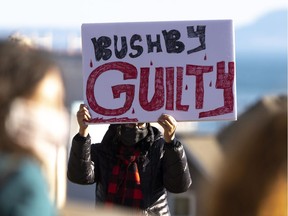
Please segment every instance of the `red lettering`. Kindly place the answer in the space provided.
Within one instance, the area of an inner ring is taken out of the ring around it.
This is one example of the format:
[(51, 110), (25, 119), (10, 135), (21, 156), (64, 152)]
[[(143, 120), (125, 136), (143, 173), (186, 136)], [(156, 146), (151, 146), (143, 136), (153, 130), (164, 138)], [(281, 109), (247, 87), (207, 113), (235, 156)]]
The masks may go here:
[[(165, 85), (164, 82), (164, 67), (157, 67), (155, 70), (155, 76), (154, 93), (150, 101), (148, 97), (150, 97), (149, 92), (154, 91), (149, 88), (150, 67), (140, 68), (139, 93), (139, 103), (142, 109), (149, 112), (159, 110), (165, 106), (165, 110), (170, 110), (189, 111), (189, 105), (182, 105), (183, 89), (183, 67), (176, 67), (176, 74), (174, 67), (165, 67)], [(111, 70), (114, 70), (123, 74), (123, 80), (133, 79), (137, 79), (138, 70), (134, 65), (124, 62), (110, 62), (97, 67), (90, 75), (87, 80), (86, 91), (87, 101), (90, 107), (94, 112), (104, 116), (117, 116), (125, 114), (129, 110), (131, 109), (135, 95), (135, 85), (131, 84), (124, 84), (112, 86), (113, 99), (118, 98), (124, 93), (126, 97), (123, 106), (113, 109), (99, 105), (94, 94), (94, 91), (97, 79), (104, 73)], [(217, 63), (217, 70), (215, 88), (223, 90), (223, 97), (224, 105), (212, 110), (201, 112), (199, 114), (199, 118), (202, 118), (221, 115), (233, 112), (234, 108), (234, 97), (233, 93), (234, 75), (234, 62), (228, 62), (228, 73), (225, 73), (225, 62), (223, 61)], [(192, 75), (196, 77), (195, 90), (195, 109), (203, 109), (204, 99), (204, 74), (209, 73), (213, 71), (213, 66), (190, 65), (186, 65), (186, 75)], [(99, 122), (117, 122), (119, 118), (102, 119), (104, 118), (96, 118), (92, 121)], [(133, 122), (139, 121), (136, 118), (131, 118), (123, 117), (120, 121)], [(137, 114), (137, 110), (132, 109), (132, 114)], [(208, 86), (212, 87), (212, 80)], [(188, 90), (187, 84), (184, 90)], [(164, 88), (164, 84), (166, 88), (166, 93)]]
[(208, 66), (190, 65), (186, 65), (186, 74), (189, 75), (195, 75), (196, 77), (196, 83), (195, 100), (196, 98), (195, 104), (195, 108), (198, 109), (202, 109), (203, 107), (204, 95), (204, 91), (203, 74), (205, 73), (212, 72), (213, 70), (213, 66)]
[(149, 79), (150, 69), (148, 68), (141, 68), (139, 96), (139, 101), (142, 108), (147, 111), (153, 111), (158, 110), (164, 106), (164, 92), (163, 69), (162, 67), (158, 67), (157, 69), (156, 67), (155, 80), (155, 89), (154, 94), (150, 102), (148, 102), (148, 93)]
[(116, 70), (123, 73), (124, 80), (131, 79), (137, 79), (137, 71), (136, 67), (131, 64), (124, 62), (110, 62), (112, 63), (107, 63), (100, 66), (95, 69), (89, 76), (87, 82), (86, 91), (87, 101), (90, 107), (93, 111), (102, 115), (109, 116), (114, 116), (121, 115), (127, 112), (131, 108), (134, 98), (135, 90), (135, 86), (127, 84), (112, 86), (113, 98), (119, 98), (122, 93), (126, 93), (126, 98), (125, 103), (122, 107), (115, 109), (108, 109), (103, 107), (98, 104), (94, 95), (94, 88), (97, 78), (103, 73), (110, 70)]
[(174, 67), (167, 67), (166, 70), (166, 110), (174, 110), (174, 78)]
[(181, 104), (182, 98), (183, 81), (183, 67), (177, 67), (177, 82), (176, 103), (176, 109), (178, 110), (187, 111), (189, 109), (189, 105), (183, 105)]
[(199, 117), (199, 118), (203, 118), (205, 117), (221, 115), (233, 112), (234, 106), (233, 84), (234, 82), (234, 62), (229, 62), (228, 65), (228, 73), (229, 74), (225, 73), (225, 62), (223, 61), (217, 63), (217, 71), (216, 88), (219, 89), (223, 89), (224, 105), (224, 106), (217, 108), (213, 110), (202, 112), (200, 112)]

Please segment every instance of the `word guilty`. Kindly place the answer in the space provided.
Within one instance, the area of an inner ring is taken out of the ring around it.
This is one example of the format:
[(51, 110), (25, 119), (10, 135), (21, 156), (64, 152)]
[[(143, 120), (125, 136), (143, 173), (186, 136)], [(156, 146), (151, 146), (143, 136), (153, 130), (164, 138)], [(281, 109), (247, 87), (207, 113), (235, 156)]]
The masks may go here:
[[(139, 72), (136, 67), (130, 63), (117, 61), (118, 62), (112, 62), (101, 65), (92, 71), (87, 80), (86, 91), (87, 101), (90, 107), (94, 112), (104, 116), (119, 116), (124, 114), (130, 110), (135, 99), (138, 100), (142, 109), (146, 111), (155, 111), (165, 107), (165, 110), (176, 110), (186, 112), (190, 109), (198, 110), (203, 109), (203, 105), (205, 101), (205, 93), (204, 82), (203, 82), (205, 74), (210, 73), (214, 71), (214, 66), (205, 66), (188, 64), (184, 67), (179, 66), (175, 67), (159, 67), (155, 68), (154, 94), (150, 100), (148, 100), (148, 94), (154, 86), (149, 86), (150, 68), (148, 67), (141, 67)], [(134, 84), (119, 84), (111, 87), (113, 97), (111, 100), (119, 98), (121, 94), (125, 94), (125, 101), (122, 107), (114, 108), (105, 107), (97, 102), (94, 92), (97, 79), (110, 70), (116, 71), (123, 75), (123, 80), (135, 80), (139, 81), (139, 91), (136, 95)], [(199, 113), (199, 118), (221, 115), (228, 113), (233, 112), (234, 106), (233, 84), (234, 82), (234, 62), (228, 62), (228, 73), (225, 72), (225, 61), (217, 62), (216, 71), (217, 70), (215, 88), (218, 90), (223, 90), (223, 106), (217, 107), (211, 110), (204, 111)], [(193, 83), (195, 86), (195, 95), (191, 95), (191, 100), (195, 100), (195, 107), (192, 108), (188, 105), (182, 103), (183, 87), (183, 80), (186, 76), (194, 76)]]

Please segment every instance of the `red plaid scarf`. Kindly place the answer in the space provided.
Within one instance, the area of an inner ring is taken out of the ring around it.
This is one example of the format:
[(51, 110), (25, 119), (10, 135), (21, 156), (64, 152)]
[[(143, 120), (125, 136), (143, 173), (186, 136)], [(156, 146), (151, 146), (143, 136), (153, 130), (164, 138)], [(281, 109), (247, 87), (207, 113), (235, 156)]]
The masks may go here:
[(116, 204), (122, 205), (130, 207), (134, 207), (140, 209), (143, 196), (141, 189), (140, 178), (136, 161), (141, 152), (133, 147), (128, 147), (121, 145), (118, 152), (117, 159), (117, 163), (113, 166), (112, 171), (108, 185), (108, 192), (106, 202), (107, 205)]

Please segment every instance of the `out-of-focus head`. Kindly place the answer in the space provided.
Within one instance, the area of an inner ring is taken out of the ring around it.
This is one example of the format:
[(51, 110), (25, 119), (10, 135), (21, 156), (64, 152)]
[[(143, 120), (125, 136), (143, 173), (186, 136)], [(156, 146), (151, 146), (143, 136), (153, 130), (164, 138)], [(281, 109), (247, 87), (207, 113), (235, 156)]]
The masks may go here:
[(287, 201), (286, 193), (287, 189), (287, 95), (281, 95), (279, 96), (267, 96), (260, 100), (239, 117), (238, 121), (234, 122), (220, 133), (218, 137), (219, 142), (225, 147), (226, 158), (218, 175), (210, 187), (205, 188), (206, 193), (205, 202), (203, 202), (203, 209), (207, 212), (206, 216), (228, 216), (232, 215), (236, 216), (249, 215), (261, 216), (266, 215), (286, 215)]
[[(18, 126), (17, 131), (14, 127), (18, 124), (21, 125), (21, 122), (25, 122), (29, 121), (29, 125), (33, 125), (35, 122), (35, 127), (41, 127), (37, 123), (46, 121), (47, 117), (52, 113), (64, 110), (64, 88), (59, 69), (56, 65), (50, 53), (41, 50), (33, 49), (28, 46), (13, 42), (1, 41), (0, 44), (0, 134), (0, 148), (5, 151), (21, 151), (21, 146), (16, 148), (9, 144), (11, 140), (12, 131), (16, 132), (22, 128)], [(54, 122), (55, 126), (57, 126), (57, 119), (49, 119)], [(23, 148), (23, 152), (27, 152), (27, 148)], [(38, 113), (41, 109), (42, 114)], [(45, 110), (46, 114), (43, 115), (44, 111)], [(53, 124), (49, 126), (53, 128)], [(16, 137), (17, 133), (13, 136)], [(27, 112), (25, 116), (24, 112)]]
[[(13, 100), (19, 97), (38, 101), (45, 104), (47, 99), (51, 106), (51, 101), (57, 101), (63, 105), (63, 101), (64, 93), (62, 80), (58, 69), (49, 52), (33, 49), (25, 45), (21, 45), (11, 42), (6, 42), (2, 41), (0, 45), (0, 97), (1, 113), (7, 108), (8, 108)], [(52, 98), (54, 94), (57, 98)]]

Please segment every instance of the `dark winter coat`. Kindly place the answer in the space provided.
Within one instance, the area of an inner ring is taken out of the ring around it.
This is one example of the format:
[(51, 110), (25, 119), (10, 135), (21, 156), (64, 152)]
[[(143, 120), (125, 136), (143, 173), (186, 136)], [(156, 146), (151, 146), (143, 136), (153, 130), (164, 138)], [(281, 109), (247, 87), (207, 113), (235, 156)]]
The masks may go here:
[[(141, 182), (143, 197), (143, 209), (147, 212), (154, 212), (161, 215), (169, 215), (169, 210), (167, 202), (167, 195), (166, 190), (173, 193), (178, 193), (185, 192), (190, 186), (192, 182), (190, 175), (186, 157), (184, 149), (182, 145), (176, 138), (170, 143), (165, 142), (160, 132), (157, 128), (149, 126), (149, 132), (147, 137), (141, 142), (141, 154), (137, 161)], [(91, 184), (96, 183), (96, 203), (105, 202), (109, 179), (115, 158), (115, 154), (117, 143), (117, 139), (115, 139), (116, 129), (116, 125), (110, 125), (101, 143), (91, 145), (91, 140), (90, 136), (86, 137), (82, 137), (78, 134), (73, 138), (68, 165), (68, 179), (74, 183), (83, 184)]]

